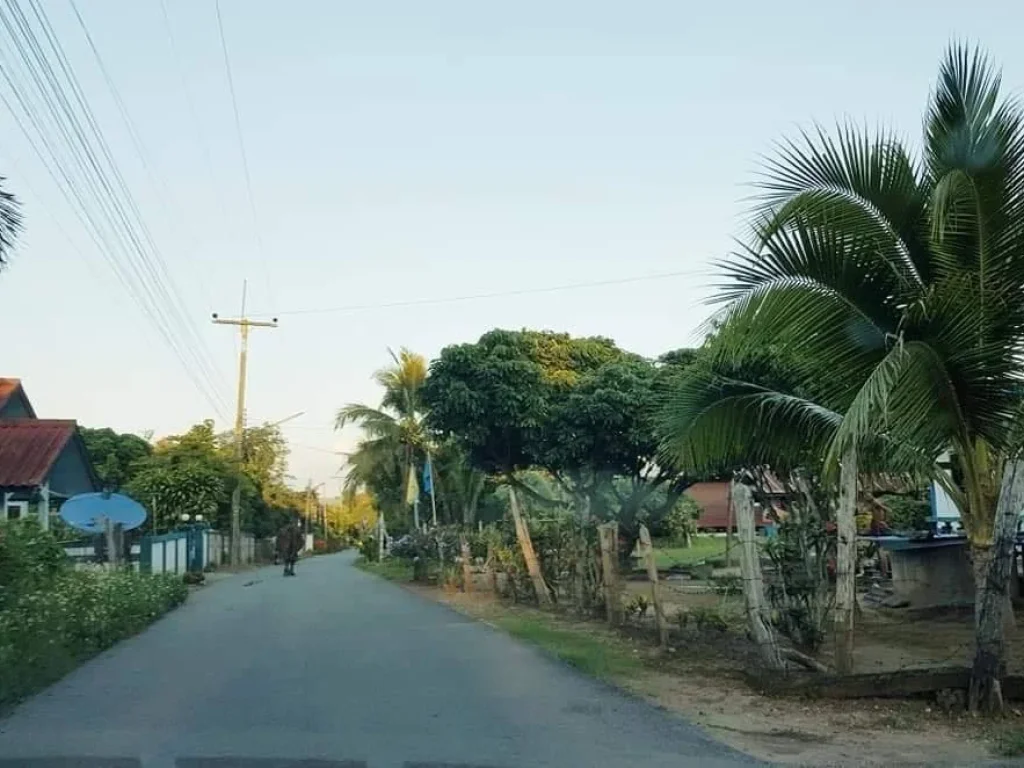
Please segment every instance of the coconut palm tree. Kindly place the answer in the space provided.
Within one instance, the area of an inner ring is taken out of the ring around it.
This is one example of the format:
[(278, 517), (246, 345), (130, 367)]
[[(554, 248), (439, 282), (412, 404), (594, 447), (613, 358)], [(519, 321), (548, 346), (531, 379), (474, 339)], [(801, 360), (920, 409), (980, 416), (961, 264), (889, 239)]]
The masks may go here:
[[(351, 492), (362, 486), (400, 489), (409, 482), (418, 459), (428, 447), (427, 434), (422, 423), (422, 404), (420, 392), (427, 375), (427, 364), (424, 357), (404, 348), (397, 354), (389, 350), (392, 364), (375, 372), (374, 378), (385, 390), (379, 409), (360, 404), (349, 404), (339, 409), (334, 426), (339, 430), (350, 424), (356, 424), (363, 430), (364, 436), (347, 459), (346, 490)], [(395, 501), (394, 510), (402, 509), (405, 491)]]
[[(1012, 536), (1024, 497), (1024, 467), (1018, 463), (1021, 386), (1020, 360), (1024, 344), (1024, 130), (1019, 103), (999, 98), (1000, 78), (981, 53), (954, 45), (944, 59), (926, 113), (923, 150), (916, 159), (891, 132), (872, 133), (846, 125), (831, 133), (818, 129), (781, 145), (764, 170), (751, 236), (742, 250), (723, 265), (723, 335), (734, 350), (774, 344), (793, 353), (792, 374), (814, 384), (815, 403), (841, 418), (827, 431), (826, 466), (834, 467), (868, 441), (887, 443), (894, 466), (910, 455), (933, 468), (941, 454), (952, 452), (953, 478), (935, 471), (960, 511), (970, 545), (976, 582), (976, 651), (970, 696), (972, 710), (1001, 707), (999, 682), (1004, 656), (1002, 629)], [(807, 406), (763, 395), (766, 412), (813, 413)], [(687, 421), (677, 412), (677, 427)]]

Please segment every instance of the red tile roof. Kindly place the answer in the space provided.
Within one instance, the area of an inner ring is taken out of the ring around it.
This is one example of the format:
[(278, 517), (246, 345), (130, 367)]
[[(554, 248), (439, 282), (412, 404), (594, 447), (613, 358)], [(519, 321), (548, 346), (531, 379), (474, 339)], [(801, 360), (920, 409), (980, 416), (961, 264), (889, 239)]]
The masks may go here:
[(69, 441), (74, 438), (77, 427), (74, 420), (0, 419), (0, 487), (32, 487), (44, 483), (52, 467)]

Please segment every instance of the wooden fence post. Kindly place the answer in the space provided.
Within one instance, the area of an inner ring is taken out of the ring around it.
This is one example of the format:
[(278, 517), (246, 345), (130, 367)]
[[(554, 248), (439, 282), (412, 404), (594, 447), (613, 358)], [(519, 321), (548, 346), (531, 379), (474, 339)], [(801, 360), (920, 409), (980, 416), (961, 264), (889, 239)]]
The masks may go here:
[(464, 592), (468, 593), (472, 591), (472, 574), (471, 551), (469, 543), (465, 535), (461, 536), (461, 551), (464, 588)]
[(618, 565), (618, 525), (615, 521), (601, 525), (598, 529), (601, 552), (607, 622), (612, 626), (619, 626), (622, 622), (622, 611), (621, 598), (619, 592)]
[(641, 525), (639, 530), (640, 538), (640, 552), (646, 566), (648, 577), (651, 583), (652, 600), (659, 637), (659, 642), (662, 647), (668, 647), (668, 629), (667, 620), (663, 612), (659, 589), (657, 565), (649, 531), (645, 525)]
[(836, 671), (843, 675), (853, 673), (854, 621), (857, 542), (856, 544), (856, 511), (858, 476), (856, 447), (852, 446), (844, 450), (840, 472), (839, 501), (836, 514), (837, 531), (836, 582), (836, 600), (833, 614), (835, 637), (834, 655)]
[(518, 540), (529, 575), (533, 584), (538, 602), (542, 606), (550, 606), (552, 601), (550, 592), (541, 572), (540, 565), (535, 552), (527, 523), (522, 517), (514, 488), (510, 484), (508, 488), (509, 492), (510, 508)]
[(768, 668), (781, 670), (785, 667), (775, 635), (770, 623), (770, 615), (764, 593), (764, 585), (756, 539), (753, 496), (751, 488), (744, 483), (733, 480), (732, 485), (732, 500), (736, 515), (742, 582), (747, 612), (748, 624), (763, 661)]

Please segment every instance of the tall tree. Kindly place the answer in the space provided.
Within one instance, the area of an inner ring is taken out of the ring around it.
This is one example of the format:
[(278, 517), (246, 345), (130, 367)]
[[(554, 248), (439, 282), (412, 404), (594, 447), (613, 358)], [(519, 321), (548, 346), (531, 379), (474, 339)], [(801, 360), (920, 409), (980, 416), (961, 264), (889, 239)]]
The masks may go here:
[[(1024, 472), (1019, 471), (1020, 354), (1024, 343), (1024, 134), (1020, 104), (999, 98), (1000, 78), (981, 53), (954, 45), (945, 58), (926, 114), (923, 156), (916, 161), (892, 133), (869, 134), (847, 126), (832, 134), (820, 129), (782, 147), (765, 169), (751, 244), (725, 265), (724, 324), (738, 344), (749, 347), (770, 343), (798, 350), (809, 366), (793, 373), (809, 377), (827, 367), (831, 374), (816, 381), (823, 402), (842, 416), (827, 449), (830, 466), (864, 441), (881, 437), (893, 449), (889, 457), (899, 466), (899, 446), (924, 459), (958, 505), (970, 544), (976, 583), (976, 652), (969, 699), (972, 710), (1001, 708), (1000, 678), (1005, 668), (1002, 629), (1013, 532)], [(952, 479), (935, 469), (935, 460), (950, 450), (956, 470)]]
[(152, 453), (153, 448), (146, 440), (137, 435), (129, 433), (119, 434), (108, 428), (81, 428), (80, 431), (94, 468), (103, 486), (115, 491), (128, 485), (136, 472), (139, 464)]
[(350, 495), (363, 486), (374, 495), (378, 507), (393, 525), (404, 521), (405, 488), (423, 457), (428, 444), (428, 437), (423, 425), (423, 411), (421, 391), (427, 376), (426, 359), (404, 348), (397, 354), (389, 350), (393, 363), (376, 372), (373, 377), (384, 389), (380, 407), (349, 403), (338, 411), (334, 427), (339, 430), (352, 423), (363, 429), (363, 437), (347, 460), (346, 489)]

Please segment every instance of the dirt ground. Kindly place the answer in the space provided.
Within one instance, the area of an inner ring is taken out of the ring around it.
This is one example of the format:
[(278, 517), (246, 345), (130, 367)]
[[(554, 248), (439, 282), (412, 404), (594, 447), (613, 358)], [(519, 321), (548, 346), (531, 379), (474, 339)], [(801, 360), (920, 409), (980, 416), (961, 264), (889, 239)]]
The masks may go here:
[[(730, 632), (690, 632), (669, 652), (661, 652), (647, 640), (610, 632), (601, 623), (558, 620), (565, 627), (606, 636), (611, 643), (630, 643), (634, 653), (644, 656), (643, 672), (615, 681), (630, 691), (698, 723), (720, 740), (756, 757), (779, 764), (826, 766), (881, 765), (981, 765), (990, 761), (993, 738), (1004, 729), (1024, 728), (1024, 713), (1014, 708), (1006, 721), (994, 725), (962, 714), (947, 714), (934, 701), (871, 699), (836, 701), (770, 697), (754, 692), (743, 680), (741, 671), (750, 649), (741, 635)], [(858, 635), (858, 664), (864, 671), (894, 668), (905, 665), (965, 661), (970, 651), (971, 618), (967, 615), (914, 621), (877, 615), (863, 616)], [(533, 609), (500, 603), (490, 593), (464, 593), (414, 586), (415, 591), (484, 621), (511, 612), (537, 612)], [(734, 600), (711, 592), (671, 598), (681, 606), (715, 608), (726, 615), (742, 609)]]

